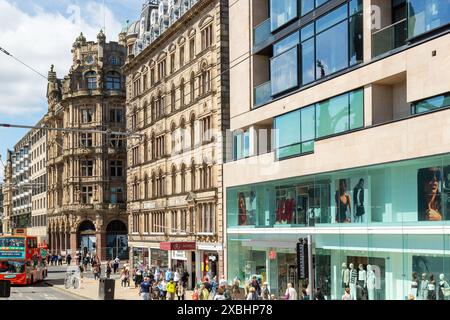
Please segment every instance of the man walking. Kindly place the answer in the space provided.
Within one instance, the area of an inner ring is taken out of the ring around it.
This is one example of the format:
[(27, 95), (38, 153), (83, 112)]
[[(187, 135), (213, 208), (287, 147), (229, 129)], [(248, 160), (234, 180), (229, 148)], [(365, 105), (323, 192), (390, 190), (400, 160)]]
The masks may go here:
[(171, 279), (167, 285), (166, 288), (167, 292), (167, 296), (168, 300), (175, 300), (176, 287), (175, 283), (173, 279)]
[(68, 254), (66, 258), (66, 262), (68, 266), (69, 265), (71, 264), (71, 260), (72, 260), (71, 254)]
[(116, 257), (113, 264), (113, 271), (115, 275), (119, 267), (120, 263), (120, 259), (117, 257)]
[(151, 284), (148, 277), (145, 277), (143, 282), (140, 284), (140, 288), (139, 293), (141, 297), (142, 300), (149, 300)]

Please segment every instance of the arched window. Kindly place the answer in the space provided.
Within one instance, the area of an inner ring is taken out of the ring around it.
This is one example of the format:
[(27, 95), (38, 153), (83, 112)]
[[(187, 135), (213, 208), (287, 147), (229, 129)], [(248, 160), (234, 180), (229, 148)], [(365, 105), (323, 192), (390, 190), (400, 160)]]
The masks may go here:
[(152, 160), (156, 158), (156, 149), (155, 138), (154, 133), (152, 133), (151, 138), (151, 150)]
[(200, 94), (203, 95), (209, 92), (211, 87), (210, 84), (210, 70), (207, 69), (207, 65), (205, 62), (202, 67), (202, 70), (200, 78)]
[(97, 77), (96, 72), (92, 71), (85, 73), (86, 85), (87, 89), (92, 90), (97, 88)]
[(162, 169), (160, 169), (159, 174), (159, 191), (158, 189), (160, 198), (161, 197), (165, 195), (165, 177), (164, 177)]
[(180, 171), (181, 181), (181, 193), (185, 193), (186, 191), (186, 167), (184, 163), (183, 163), (181, 167), (181, 173)]
[(171, 95), (171, 109), (173, 113), (176, 109), (176, 91), (175, 86), (176, 85), (172, 84)]
[(196, 169), (194, 161), (192, 161), (191, 166), (191, 191), (194, 191), (196, 188)]
[(176, 151), (176, 130), (175, 123), (172, 123), (171, 128), (171, 151), (172, 155), (174, 155)]
[(190, 145), (193, 150), (195, 143), (195, 114), (193, 114), (191, 115), (190, 124)]
[(106, 89), (111, 90), (120, 90), (121, 88), (121, 75), (117, 72), (111, 71), (113, 72), (108, 72), (106, 75), (106, 81), (105, 85)]
[(156, 115), (155, 100), (153, 96), (151, 99), (150, 105), (151, 115), (151, 122), (155, 121), (156, 117)]
[(186, 148), (185, 143), (186, 127), (184, 118), (182, 118), (180, 122), (180, 152), (183, 152), (185, 149)]
[(144, 198), (147, 199), (149, 198), (149, 179), (147, 174), (145, 174), (144, 183)]
[(147, 125), (148, 123), (148, 104), (146, 100), (143, 106), (143, 115), (144, 125)]
[(180, 84), (180, 108), (183, 108), (185, 105), (185, 82), (183, 78), (182, 77)]
[(194, 72), (191, 73), (190, 84), (190, 103), (193, 103), (195, 99), (195, 76)]
[(157, 183), (156, 179), (155, 174), (153, 171), (151, 176), (152, 188), (152, 198), (156, 198), (157, 196)]
[(145, 135), (144, 138), (143, 144), (144, 158), (144, 162), (147, 162), (148, 160), (148, 142), (147, 135)]
[(172, 190), (172, 195), (175, 195), (176, 193), (176, 167), (174, 166), (172, 166), (171, 178)]

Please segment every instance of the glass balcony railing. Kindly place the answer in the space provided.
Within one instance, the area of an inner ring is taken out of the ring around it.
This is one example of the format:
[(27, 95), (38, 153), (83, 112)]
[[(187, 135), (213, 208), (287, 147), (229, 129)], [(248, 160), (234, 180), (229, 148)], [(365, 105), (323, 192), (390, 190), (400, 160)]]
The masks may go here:
[(267, 82), (262, 84), (254, 88), (254, 108), (256, 108), (271, 101), (272, 100), (271, 91), (271, 82), (269, 81)]
[(263, 42), (269, 38), (271, 34), (271, 29), (270, 18), (269, 18), (254, 28), (254, 41), (253, 45), (255, 46)]
[(374, 58), (388, 52), (393, 50), (402, 46), (406, 43), (407, 35), (407, 20), (405, 19), (396, 23), (377, 31), (372, 34), (372, 57)]

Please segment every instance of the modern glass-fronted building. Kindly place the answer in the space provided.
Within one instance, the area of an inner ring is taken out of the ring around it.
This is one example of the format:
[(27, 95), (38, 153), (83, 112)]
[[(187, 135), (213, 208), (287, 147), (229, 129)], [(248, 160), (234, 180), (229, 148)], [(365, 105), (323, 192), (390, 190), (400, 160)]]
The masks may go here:
[[(340, 300), (347, 286), (354, 300), (414, 299), (419, 300), (447, 300), (450, 279), (450, 138), (447, 133), (450, 128), (450, 77), (443, 71), (450, 67), (448, 52), (450, 48), (450, 3), (445, 0), (422, 1), (408, 0), (391, 1), (371, 0), (288, 1), (254, 0), (248, 4), (240, 3), (230, 8), (230, 15), (238, 15), (239, 26), (230, 21), (230, 36), (240, 40), (230, 46), (230, 60), (243, 55), (246, 46), (251, 48), (251, 59), (230, 71), (231, 83), (231, 128), (233, 132), (233, 149), (224, 168), (227, 237), (226, 275), (229, 280), (237, 278), (243, 283), (255, 275), (263, 282), (267, 282), (273, 295), (283, 296), (290, 281), (298, 291), (320, 289), (327, 299)], [(296, 246), (299, 238), (312, 237), (314, 277), (300, 278)], [(246, 35), (242, 30), (242, 23), (250, 25)], [(245, 92), (247, 86), (254, 89)]]

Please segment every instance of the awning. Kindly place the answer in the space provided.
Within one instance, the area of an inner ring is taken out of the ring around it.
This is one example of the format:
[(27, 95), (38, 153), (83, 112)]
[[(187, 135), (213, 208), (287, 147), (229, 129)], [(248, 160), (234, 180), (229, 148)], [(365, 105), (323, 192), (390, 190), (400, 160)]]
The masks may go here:
[(170, 250), (176, 250), (180, 251), (185, 250), (196, 250), (196, 242), (160, 242), (160, 249), (163, 250), (169, 251)]

